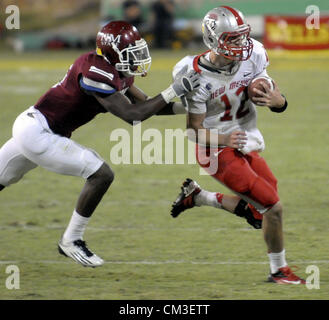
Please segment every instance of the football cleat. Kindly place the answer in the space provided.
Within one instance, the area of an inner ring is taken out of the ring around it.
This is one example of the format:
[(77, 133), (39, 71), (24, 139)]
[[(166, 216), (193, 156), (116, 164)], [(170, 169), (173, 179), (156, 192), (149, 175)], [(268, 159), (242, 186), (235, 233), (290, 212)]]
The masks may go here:
[(293, 273), (293, 271), (287, 266), (285, 267), (279, 268), (278, 272), (269, 275), (268, 278), (268, 282), (272, 282), (280, 284), (306, 284), (306, 280), (302, 279)]
[(187, 178), (183, 183), (181, 189), (181, 191), (176, 200), (173, 202), (171, 212), (172, 217), (176, 218), (179, 214), (187, 209), (193, 208), (195, 205), (194, 196), (199, 193), (200, 193), (201, 189), (197, 182), (189, 178)]
[(86, 267), (94, 267), (101, 266), (104, 262), (102, 259), (88, 249), (86, 245), (85, 241), (80, 240), (76, 240), (72, 242), (64, 242), (62, 238), (58, 244), (58, 249), (59, 253), (67, 257), (69, 257)]

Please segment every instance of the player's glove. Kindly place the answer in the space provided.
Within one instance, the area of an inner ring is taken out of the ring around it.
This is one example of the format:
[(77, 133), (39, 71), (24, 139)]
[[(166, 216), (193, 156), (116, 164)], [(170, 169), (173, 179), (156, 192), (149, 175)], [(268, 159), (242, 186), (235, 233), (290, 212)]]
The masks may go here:
[(177, 73), (175, 77), (173, 82), (170, 87), (162, 92), (161, 93), (165, 101), (168, 103), (174, 98), (177, 97), (181, 97), (188, 93), (192, 91), (200, 85), (199, 74), (193, 70), (188, 71), (187, 73), (188, 66), (186, 65), (181, 71)]
[(177, 97), (180, 97), (191, 91), (192, 91), (200, 85), (199, 75), (196, 71), (192, 70), (191, 70), (187, 73), (186, 74), (188, 67), (187, 64), (181, 71), (177, 73), (172, 84), (172, 87)]

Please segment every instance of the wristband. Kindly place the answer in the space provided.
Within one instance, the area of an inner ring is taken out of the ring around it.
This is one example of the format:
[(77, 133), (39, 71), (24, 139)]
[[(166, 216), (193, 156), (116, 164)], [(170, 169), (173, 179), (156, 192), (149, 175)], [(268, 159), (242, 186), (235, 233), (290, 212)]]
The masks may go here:
[(285, 103), (283, 107), (279, 108), (273, 108), (275, 107), (270, 108), (271, 111), (276, 113), (280, 113), (284, 112), (287, 108), (288, 104), (286, 97), (282, 94), (281, 94), (283, 98), (284, 96), (285, 102)]
[(163, 91), (162, 90), (161, 94), (163, 98), (167, 104), (174, 98), (177, 96), (175, 92), (172, 87), (171, 85), (170, 87), (169, 87)]

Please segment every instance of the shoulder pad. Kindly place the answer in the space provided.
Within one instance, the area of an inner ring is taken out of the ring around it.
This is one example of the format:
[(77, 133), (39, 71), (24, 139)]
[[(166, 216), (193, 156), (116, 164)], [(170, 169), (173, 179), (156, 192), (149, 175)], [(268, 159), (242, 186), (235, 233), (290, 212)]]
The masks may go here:
[(175, 77), (177, 73), (187, 65), (188, 65), (188, 71), (193, 68), (193, 61), (195, 57), (196, 56), (186, 56), (182, 59), (174, 66), (172, 74), (174, 78)]

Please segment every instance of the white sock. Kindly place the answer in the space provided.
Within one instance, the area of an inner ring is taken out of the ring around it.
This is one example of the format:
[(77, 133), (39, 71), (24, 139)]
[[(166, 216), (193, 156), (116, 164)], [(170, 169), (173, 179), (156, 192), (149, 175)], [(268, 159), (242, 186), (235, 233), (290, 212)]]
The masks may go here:
[(195, 205), (198, 206), (206, 205), (211, 206), (217, 208), (222, 208), (222, 204), (219, 202), (218, 197), (218, 193), (214, 192), (210, 192), (205, 190), (201, 190), (201, 192), (194, 196)]
[(69, 242), (77, 240), (82, 239), (86, 227), (88, 223), (90, 218), (84, 217), (74, 210), (70, 221), (63, 235), (63, 238), (64, 242)]
[(285, 249), (282, 250), (284, 251), (277, 253), (268, 253), (268, 255), (270, 262), (271, 273), (273, 274), (277, 272), (278, 272), (279, 268), (281, 268), (287, 266), (287, 263), (285, 257)]

